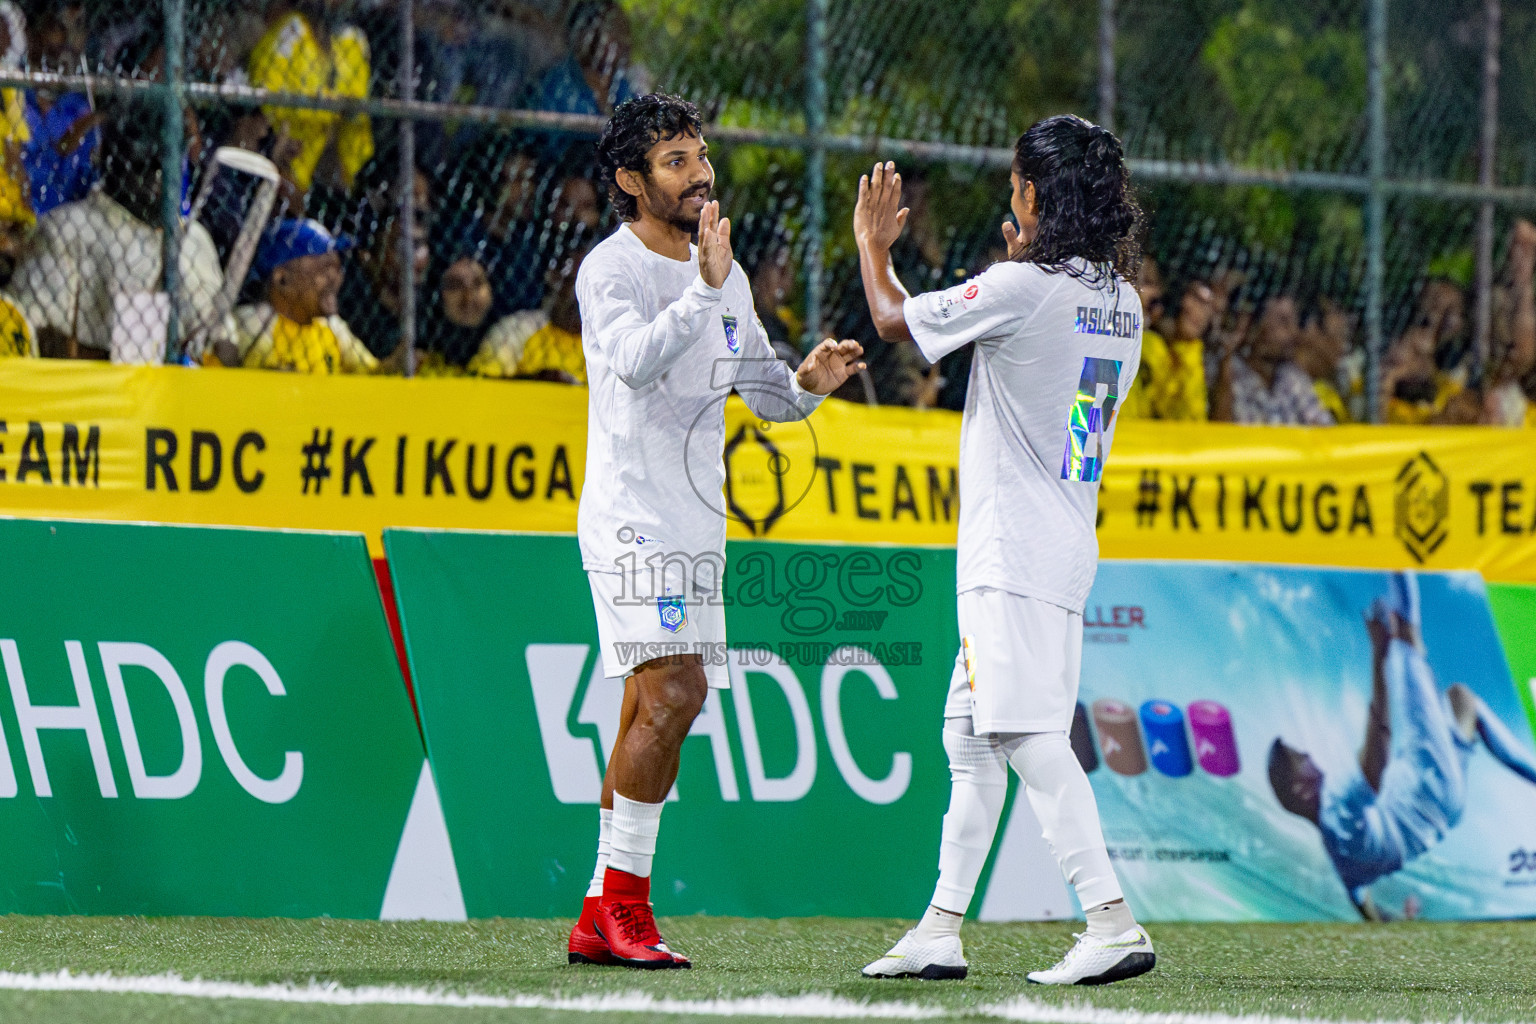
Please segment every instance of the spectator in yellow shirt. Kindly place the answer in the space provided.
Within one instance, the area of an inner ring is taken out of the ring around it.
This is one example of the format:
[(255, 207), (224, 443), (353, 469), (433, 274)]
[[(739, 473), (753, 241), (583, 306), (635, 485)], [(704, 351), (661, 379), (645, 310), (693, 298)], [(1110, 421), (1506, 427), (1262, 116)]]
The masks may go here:
[(534, 379), (585, 385), (587, 377), (582, 345), (580, 312), (575, 293), (575, 280), (585, 249), (569, 253), (547, 276), (548, 294), (542, 309), (512, 313), (494, 326), (466, 369), (472, 376)]
[[(360, 99), (368, 97), (371, 72), (371, 55), (367, 37), (355, 26), (343, 26), (332, 32), (328, 20), (336, 0), (278, 0), (269, 8), (268, 29), (253, 51), (249, 65), (251, 83), (260, 88), (319, 97)], [(295, 183), (307, 191), (324, 156), (331, 151), (337, 162), (340, 186), (350, 188), (358, 172), (375, 153), (371, 122), (365, 113), (344, 117), (332, 111), (274, 107), (263, 109), (275, 132), (284, 132), (302, 146), (290, 165)]]
[(1419, 425), (1466, 421), (1465, 401), (1481, 401), (1476, 395), (1463, 398), (1464, 384), (1457, 375), (1442, 371), (1437, 365), (1436, 355), (1459, 337), (1465, 328), (1464, 303), (1459, 301), (1459, 290), (1450, 282), (1435, 278), (1424, 286), (1412, 324), (1391, 342), (1383, 358), (1380, 386), (1385, 423), (1397, 425)]
[(1196, 280), (1185, 288), (1179, 302), (1178, 313), (1167, 327), (1168, 338), (1150, 326), (1144, 329), (1141, 367), (1127, 412), (1133, 417), (1183, 421), (1204, 421), (1209, 417), (1203, 339), (1212, 322), (1214, 310), (1212, 290), (1208, 284)]
[[(29, 186), (22, 155), (23, 149), (33, 138), (26, 116), (25, 97), (20, 89), (7, 88), (0, 91), (0, 156), (0, 200), (9, 209), (18, 202), (26, 212), (27, 223), (35, 223), (35, 215), (27, 199)], [(11, 0), (0, 0), (0, 70), (10, 73), (20, 72), (27, 56), (26, 18), (20, 8)]]
[(452, 257), (442, 272), (429, 307), (431, 311), (420, 334), (423, 340), (417, 351), (417, 376), (464, 376), (468, 362), (475, 354), (495, 323), (492, 314), (494, 297), (486, 268), (477, 247)]
[(1339, 389), (1342, 363), (1349, 348), (1352, 325), (1348, 312), (1325, 298), (1319, 306), (1308, 311), (1298, 340), (1294, 361), (1311, 378), (1319, 401), (1339, 425), (1353, 422), (1353, 416)]
[(257, 255), (256, 271), (267, 283), (267, 302), (239, 308), (236, 313), (241, 363), (247, 367), (317, 374), (378, 372), (380, 365), (337, 313), (337, 298), (343, 275), (340, 253), (350, 246), (349, 239), (334, 237), (314, 220), (282, 220), (267, 231)]
[[(0, 189), (0, 289), (8, 289), (25, 246), (28, 229), (35, 221), (21, 191)], [(34, 330), (22, 309), (5, 291), (0, 290), (0, 357), (34, 357), (39, 354)]]

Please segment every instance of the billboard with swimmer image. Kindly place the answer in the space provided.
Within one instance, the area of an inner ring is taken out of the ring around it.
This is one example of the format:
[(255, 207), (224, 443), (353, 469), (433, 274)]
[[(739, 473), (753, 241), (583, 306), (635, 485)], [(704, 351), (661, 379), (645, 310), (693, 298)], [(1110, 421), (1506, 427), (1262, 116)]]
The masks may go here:
[[(1108, 846), (1130, 903), (1147, 920), (1473, 919), (1536, 916), (1536, 744), (1479, 576), (1471, 573), (1395, 573), (1254, 566), (1119, 562), (1103, 564), (1086, 613), (1081, 694), (1072, 741), (1096, 793)], [(1042, 847), (1027, 801), (1015, 798), (979, 913), (990, 919), (1073, 916), (1079, 910)]]

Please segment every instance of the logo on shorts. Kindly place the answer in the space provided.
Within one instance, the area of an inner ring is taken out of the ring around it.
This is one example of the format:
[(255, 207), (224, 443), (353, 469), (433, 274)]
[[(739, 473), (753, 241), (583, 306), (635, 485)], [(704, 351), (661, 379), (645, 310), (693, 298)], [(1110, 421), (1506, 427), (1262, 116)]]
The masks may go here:
[(682, 596), (676, 597), (657, 597), (659, 618), (661, 626), (670, 632), (675, 633), (686, 624), (686, 614), (685, 601)]
[(731, 353), (738, 353), (740, 346), (738, 331), (738, 319), (734, 316), (722, 315), (722, 320), (727, 347)]
[(967, 681), (971, 691), (975, 692), (976, 674), (976, 662), (975, 641), (974, 637), (968, 635), (962, 637), (962, 648)]

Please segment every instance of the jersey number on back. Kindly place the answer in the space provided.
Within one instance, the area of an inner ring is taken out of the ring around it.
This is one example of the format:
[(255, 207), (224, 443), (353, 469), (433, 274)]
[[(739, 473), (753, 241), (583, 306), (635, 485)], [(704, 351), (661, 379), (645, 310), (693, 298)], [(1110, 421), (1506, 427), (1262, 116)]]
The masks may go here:
[(1061, 475), (1062, 480), (1078, 482), (1098, 482), (1102, 476), (1104, 461), (1107, 455), (1105, 436), (1113, 418), (1119, 396), (1118, 385), (1122, 365), (1120, 361), (1091, 357), (1086, 357), (1079, 385), (1068, 414), (1067, 438)]

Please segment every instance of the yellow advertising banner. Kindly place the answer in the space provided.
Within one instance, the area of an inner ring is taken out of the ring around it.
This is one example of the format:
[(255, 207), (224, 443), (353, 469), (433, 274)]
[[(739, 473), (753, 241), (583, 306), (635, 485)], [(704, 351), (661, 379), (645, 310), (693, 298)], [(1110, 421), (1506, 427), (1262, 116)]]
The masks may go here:
[[(412, 380), (5, 360), (0, 361), (0, 512), (7, 515), (362, 531), (377, 558), (383, 527), (573, 532), (584, 469), (586, 391), (555, 384), (448, 379)], [(1465, 428), (1336, 428), (1315, 430), (1134, 422), (1121, 428), (1102, 485), (1100, 534), (1103, 557), (1253, 561), (1389, 568), (1476, 569), (1492, 580), (1536, 581), (1536, 432)], [(804, 541), (952, 545), (958, 516), (958, 415), (829, 402), (802, 424), (759, 421), (735, 398), (727, 407), (725, 494), (695, 493), (729, 519), (731, 536)]]

